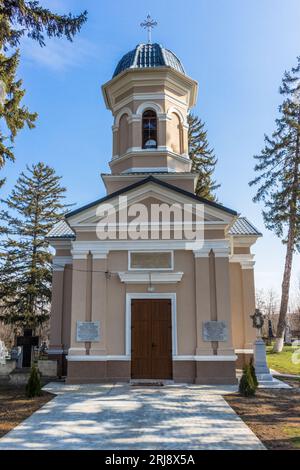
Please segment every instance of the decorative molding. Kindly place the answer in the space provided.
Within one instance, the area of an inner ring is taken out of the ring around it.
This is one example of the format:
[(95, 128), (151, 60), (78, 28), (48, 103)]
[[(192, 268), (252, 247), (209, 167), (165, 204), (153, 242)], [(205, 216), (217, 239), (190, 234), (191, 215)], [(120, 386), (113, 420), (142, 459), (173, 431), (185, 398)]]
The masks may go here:
[(126, 356), (131, 358), (131, 301), (134, 299), (171, 299), (171, 307), (172, 329), (172, 352), (173, 356), (177, 356), (177, 316), (176, 297), (176, 293), (127, 293), (126, 296), (125, 336), (125, 340)]
[[(188, 107), (186, 99), (177, 99), (172, 95), (167, 92), (163, 93), (159, 92), (153, 93), (132, 93), (122, 100), (113, 106), (113, 112), (118, 111), (133, 101), (145, 101), (150, 102), (146, 100), (160, 100), (165, 101), (167, 97), (169, 102), (173, 103), (173, 104), (178, 106)], [(159, 113), (163, 114), (163, 110), (159, 111)], [(152, 103), (154, 102), (150, 101)]]
[(176, 170), (175, 169), (171, 169), (168, 167), (132, 167), (132, 168), (125, 170), (122, 173), (122, 175), (129, 175), (134, 172), (134, 173), (141, 172), (139, 173), (152, 172), (167, 172), (171, 174), (176, 174)]
[(120, 156), (113, 156), (112, 160), (109, 163), (110, 167), (133, 156), (134, 155), (138, 154), (142, 154), (143, 156), (146, 154), (152, 155), (164, 153), (176, 160), (177, 160), (182, 163), (188, 164), (190, 168), (192, 163), (191, 161), (186, 155), (186, 154), (181, 155), (174, 152), (170, 149), (166, 150), (159, 150), (159, 148), (153, 149), (143, 149), (140, 147), (132, 147), (127, 150), (126, 153)]
[(87, 259), (88, 253), (89, 255), (89, 250), (87, 249), (74, 249), (74, 243), (77, 243), (75, 242), (72, 243), (73, 248), (71, 251), (71, 253), (74, 261), (75, 260), (82, 260)]
[(230, 248), (229, 244), (227, 240), (204, 240), (202, 248), (194, 250), (193, 249), (195, 258), (209, 257), (208, 256), (210, 251), (213, 250), (216, 258), (222, 257), (223, 258), (229, 258), (230, 252)]
[[(148, 101), (146, 100), (151, 100), (150, 96), (154, 96), (152, 95), (147, 94), (143, 95), (139, 95), (143, 96), (142, 103), (139, 105), (136, 111), (136, 116), (142, 116), (143, 112), (148, 109), (152, 109), (153, 110), (158, 114), (163, 114), (164, 112), (162, 107), (159, 103), (152, 101)], [(133, 100), (136, 99), (137, 95), (133, 95)], [(154, 99), (158, 99), (155, 96)], [(161, 99), (165, 99), (165, 96), (164, 98)], [(141, 99), (140, 97), (138, 98)]]
[[(228, 256), (226, 249), (226, 240), (205, 240), (201, 242), (202, 246), (199, 247), (199, 242), (193, 242), (186, 240), (110, 240), (106, 241), (98, 240), (92, 241), (74, 241), (72, 253), (76, 254), (84, 257), (78, 259), (85, 259), (84, 254), (90, 251), (97, 251), (103, 253), (107, 253), (111, 251), (158, 251), (179, 250), (188, 250), (194, 252), (195, 258), (208, 256), (210, 249), (212, 249), (221, 256)], [(195, 250), (193, 247), (195, 245)]]
[(91, 250), (91, 252), (93, 259), (106, 259), (108, 254), (108, 251), (106, 250), (97, 250), (93, 249), (95, 250)]
[(184, 273), (182, 272), (153, 272), (149, 270), (151, 272), (145, 273), (147, 272), (118, 272), (119, 277), (121, 282), (128, 284), (147, 284), (151, 281), (152, 284), (172, 284), (180, 282)]
[(66, 358), (69, 362), (86, 362), (107, 361), (130, 361), (130, 356), (122, 355), (77, 355), (79, 356), (73, 355), (67, 355)]
[(257, 240), (260, 236), (258, 235), (230, 235), (231, 239), (232, 237), (233, 246), (236, 247), (243, 247), (241, 248), (247, 247), (251, 247)]
[[(79, 355), (77, 356), (67, 355), (66, 358), (69, 362), (82, 362), (115, 361), (131, 361), (131, 355)], [(207, 362), (233, 362), (237, 360), (237, 355), (222, 355), (218, 356), (214, 355), (201, 356), (187, 355), (173, 355), (172, 358), (173, 361), (184, 361)]]
[[(135, 250), (129, 250), (128, 253), (128, 270), (131, 271), (173, 271), (174, 269), (174, 251), (172, 250), (139, 250), (141, 251)], [(171, 266), (168, 268), (144, 269), (131, 268), (131, 254), (134, 253), (161, 253), (169, 253), (171, 256)]]
[(182, 112), (179, 108), (175, 106), (171, 106), (168, 110), (167, 112), (167, 116), (170, 117), (171, 113), (173, 113), (179, 116), (180, 121), (182, 126), (184, 126), (187, 128), (188, 128), (188, 124), (185, 117), (184, 116)]
[(64, 271), (64, 269), (66, 264), (72, 264), (73, 260), (72, 256), (54, 256), (52, 261), (52, 265), (53, 271)]
[(237, 356), (235, 355), (202, 355), (197, 355), (193, 356), (193, 355), (189, 356), (179, 355), (175, 356), (173, 356), (173, 361), (186, 361), (207, 362), (211, 362), (228, 361), (232, 362), (237, 360)]
[(254, 350), (252, 349), (236, 349), (233, 351), (237, 354), (253, 354), (254, 352)]
[(125, 107), (121, 109), (120, 110), (117, 114), (116, 114), (114, 122), (114, 127), (118, 129), (119, 127), (119, 123), (121, 118), (124, 114), (128, 115), (129, 119), (132, 115), (132, 111), (129, 107)]
[(255, 265), (254, 256), (253, 254), (234, 254), (229, 257), (229, 261), (232, 263), (239, 263), (241, 267), (241, 269), (253, 269), (254, 265)]

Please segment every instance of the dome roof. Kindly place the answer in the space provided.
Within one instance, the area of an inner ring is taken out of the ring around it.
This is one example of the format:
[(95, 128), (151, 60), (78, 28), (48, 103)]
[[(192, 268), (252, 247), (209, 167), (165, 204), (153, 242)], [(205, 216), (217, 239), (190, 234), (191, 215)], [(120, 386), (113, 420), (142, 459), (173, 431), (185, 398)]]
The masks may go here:
[(171, 51), (162, 47), (161, 45), (156, 43), (152, 44), (140, 44), (135, 47), (135, 49), (124, 55), (118, 64), (113, 75), (113, 78), (125, 70), (134, 68), (165, 67), (170, 67), (184, 74), (185, 74), (184, 68), (181, 62), (175, 54)]

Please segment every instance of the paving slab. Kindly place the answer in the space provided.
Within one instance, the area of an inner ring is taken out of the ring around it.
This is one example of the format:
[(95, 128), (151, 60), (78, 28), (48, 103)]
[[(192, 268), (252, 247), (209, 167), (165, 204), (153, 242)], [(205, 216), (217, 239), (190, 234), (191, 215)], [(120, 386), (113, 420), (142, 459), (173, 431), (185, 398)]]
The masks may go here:
[(68, 449), (97, 450), (101, 449), (110, 450), (219, 450), (261, 450), (265, 447), (254, 434), (225, 401), (222, 395), (236, 391), (236, 386), (215, 387), (191, 385), (173, 385), (161, 387), (132, 386), (125, 384), (83, 385), (64, 385), (60, 383), (53, 383), (44, 388), (56, 394), (55, 398), (46, 404), (0, 440), (0, 450), (8, 449), (21, 450)]

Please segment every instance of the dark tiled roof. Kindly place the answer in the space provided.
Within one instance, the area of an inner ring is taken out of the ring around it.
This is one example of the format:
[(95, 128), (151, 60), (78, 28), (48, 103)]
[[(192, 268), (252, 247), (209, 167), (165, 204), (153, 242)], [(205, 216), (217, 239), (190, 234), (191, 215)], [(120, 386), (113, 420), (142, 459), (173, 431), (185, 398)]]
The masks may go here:
[(172, 172), (164, 171), (137, 171), (135, 172), (130, 172), (124, 173), (126, 172), (120, 173), (102, 173), (101, 176), (124, 176), (149, 175), (153, 175), (151, 174), (158, 175), (166, 175), (170, 176), (183, 175), (198, 175), (199, 173), (195, 171), (185, 172), (180, 172), (176, 171)]
[[(237, 219), (231, 228), (229, 232), (232, 235), (250, 235), (261, 236), (262, 234), (244, 217), (240, 217), (242, 218)], [(48, 232), (47, 238), (75, 238), (75, 233), (65, 221), (61, 221), (55, 225), (49, 233)]]
[(170, 67), (184, 74), (186, 73), (181, 62), (173, 52), (156, 43), (153, 44), (140, 44), (135, 47), (135, 49), (125, 54), (119, 62), (114, 72), (113, 77), (115, 77), (126, 69), (139, 68), (166, 67)]
[(239, 217), (232, 226), (229, 231), (230, 236), (231, 235), (247, 235), (262, 236), (261, 231), (260, 233), (253, 224), (245, 217)]
[(157, 185), (178, 193), (193, 199), (197, 201), (211, 206), (235, 216), (238, 216), (237, 212), (224, 206), (220, 204), (206, 199), (198, 196), (190, 192), (183, 189), (177, 187), (171, 184), (156, 178), (151, 175), (141, 180), (95, 201), (80, 208), (74, 210), (70, 212), (66, 215), (66, 219), (67, 218), (71, 217), (83, 211), (96, 205), (100, 204), (120, 195), (124, 194), (141, 186), (150, 182), (157, 184)]
[(51, 238), (72, 238), (76, 237), (74, 232), (71, 228), (66, 221), (62, 220), (54, 225), (52, 229), (47, 234), (46, 238), (50, 239)]

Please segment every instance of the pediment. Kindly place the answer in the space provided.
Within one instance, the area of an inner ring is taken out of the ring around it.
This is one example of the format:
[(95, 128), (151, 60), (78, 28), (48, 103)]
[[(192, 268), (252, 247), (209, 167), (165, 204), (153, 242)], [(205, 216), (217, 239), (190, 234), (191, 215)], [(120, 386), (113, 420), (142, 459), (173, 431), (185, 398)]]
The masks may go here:
[(182, 191), (178, 191), (177, 188), (171, 189), (155, 182), (150, 181), (121, 193), (109, 196), (71, 214), (66, 218), (71, 227), (90, 227), (94, 226), (101, 220), (101, 216), (98, 215), (101, 210), (106, 207), (114, 208), (117, 213), (126, 206), (128, 209), (135, 204), (143, 204), (146, 208), (150, 209), (153, 204), (166, 204), (170, 206), (174, 204), (181, 205), (188, 204), (194, 209), (197, 203), (202, 205), (204, 213), (204, 220), (206, 224), (216, 224), (229, 225), (233, 220), (236, 215), (228, 213), (228, 210), (219, 205), (214, 205), (208, 201), (197, 201), (194, 196)]

